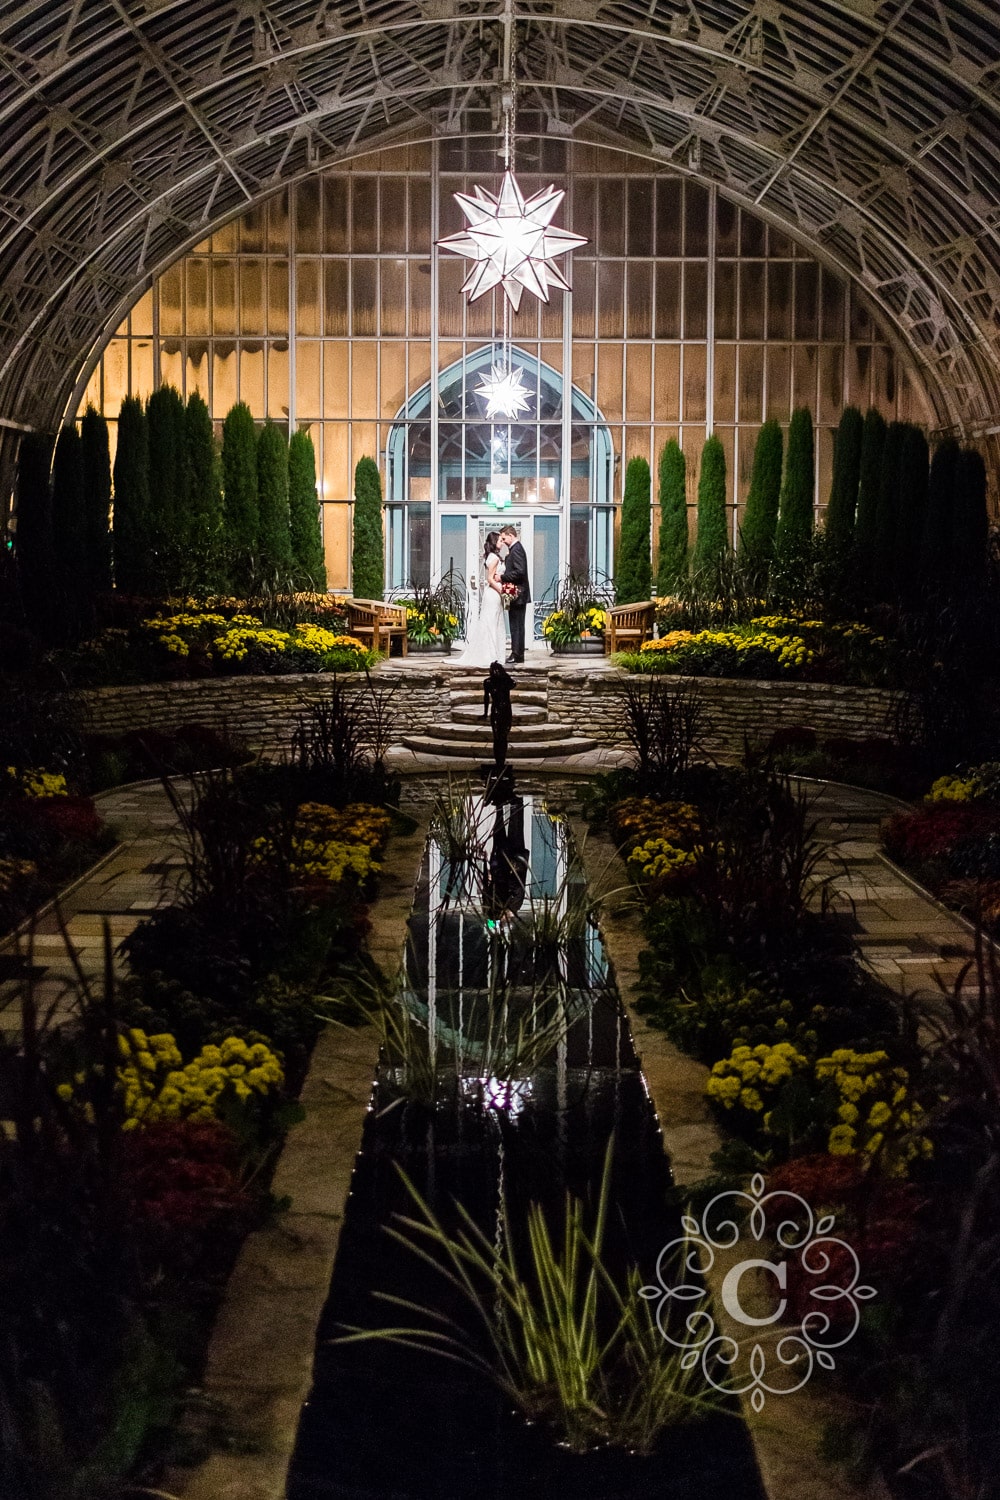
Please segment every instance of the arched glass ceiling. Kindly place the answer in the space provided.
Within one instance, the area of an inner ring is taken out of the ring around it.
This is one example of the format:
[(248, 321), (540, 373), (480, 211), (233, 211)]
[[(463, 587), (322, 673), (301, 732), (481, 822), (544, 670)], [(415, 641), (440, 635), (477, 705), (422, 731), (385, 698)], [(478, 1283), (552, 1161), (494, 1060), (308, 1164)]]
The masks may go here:
[[(151, 276), (215, 226), (288, 179), (399, 138), (454, 131), (468, 107), (495, 101), (503, 4), (460, 0), (49, 0), (46, 4), (12, 2), (0, 18), (0, 419), (48, 423), (60, 410), (85, 354)], [(855, 277), (894, 323), (935, 394), (940, 420), (973, 435), (1000, 426), (1000, 25), (993, 0), (608, 0), (518, 0), (516, 11), (521, 104), (542, 116), (546, 132), (619, 145), (721, 185)]]

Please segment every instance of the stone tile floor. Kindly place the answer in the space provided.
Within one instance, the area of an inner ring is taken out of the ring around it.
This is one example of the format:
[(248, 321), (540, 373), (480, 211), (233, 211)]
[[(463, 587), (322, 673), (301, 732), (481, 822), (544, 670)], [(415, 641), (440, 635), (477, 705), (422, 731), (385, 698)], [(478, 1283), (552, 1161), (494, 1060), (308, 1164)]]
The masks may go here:
[[(829, 873), (839, 898), (838, 921), (854, 939), (866, 964), (894, 991), (930, 1000), (952, 986), (974, 952), (970, 926), (920, 891), (885, 860), (878, 847), (878, 825), (898, 804), (877, 794), (840, 786), (807, 785), (820, 833), (835, 842), (821, 874)], [(96, 800), (122, 842), (63, 895), (58, 908), (84, 973), (93, 977), (101, 973), (105, 922), (116, 947), (146, 915), (165, 901), (176, 883), (183, 862), (177, 819), (159, 782), (107, 792)], [(43, 1004), (58, 1003), (73, 969), (55, 909), (37, 921), (32, 958), (38, 1000)], [(16, 1011), (9, 1003), (28, 964), (26, 939), (14, 937), (0, 943), (0, 1029), (18, 1027)], [(620, 762), (625, 752), (602, 750), (537, 767), (547, 773), (590, 774)], [(455, 761), (440, 757), (440, 766), (406, 752), (392, 752), (400, 772), (466, 771)]]
[(895, 992), (930, 1001), (951, 989), (975, 951), (971, 926), (921, 890), (887, 860), (879, 849), (879, 824), (903, 804), (880, 794), (833, 784), (805, 784), (821, 836), (832, 841), (831, 852), (819, 874), (830, 874), (839, 900), (839, 920), (852, 937), (868, 967)]
[[(60, 917), (84, 973), (91, 979), (102, 972), (105, 922), (115, 948), (147, 914), (161, 904), (173, 889), (183, 863), (177, 818), (161, 785), (157, 782), (101, 793), (94, 801), (121, 841), (99, 864), (66, 890), (57, 905), (38, 918), (30, 954), (36, 981), (36, 997), (41, 1007), (64, 1004), (66, 984), (75, 970), (60, 925)], [(20, 1022), (15, 1008), (9, 1003), (28, 964), (28, 939), (14, 935), (0, 943), (0, 1029), (19, 1030)]]

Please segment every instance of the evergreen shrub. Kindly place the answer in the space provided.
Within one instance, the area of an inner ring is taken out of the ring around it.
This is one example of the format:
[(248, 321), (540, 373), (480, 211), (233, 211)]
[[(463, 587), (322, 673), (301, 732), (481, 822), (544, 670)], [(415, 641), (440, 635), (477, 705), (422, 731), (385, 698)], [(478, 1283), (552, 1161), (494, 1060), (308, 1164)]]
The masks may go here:
[(873, 579), (877, 530), (876, 525), (883, 450), (887, 431), (885, 420), (877, 410), (870, 408), (864, 418), (858, 491), (854, 533), (853, 557), (856, 588), (863, 602), (867, 602), (866, 598)]
[(938, 592), (950, 582), (952, 563), (952, 521), (956, 499), (961, 451), (956, 439), (948, 437), (936, 447), (931, 460), (928, 484), (927, 511), (923, 535), (921, 574), (923, 585), (933, 593)]
[(274, 422), (268, 422), (259, 434), (257, 449), (259, 521), (258, 544), (258, 566), (266, 573), (282, 584), (286, 583), (292, 570), (292, 556), (289, 522), (288, 442), (285, 434)]
[(860, 410), (854, 406), (847, 406), (842, 413), (835, 437), (832, 484), (825, 526), (826, 535), (832, 544), (839, 547), (846, 547), (853, 535), (858, 498), (864, 421)]
[(222, 455), (224, 535), (227, 566), (232, 586), (239, 591), (246, 591), (251, 585), (258, 544), (259, 518), (257, 463), (257, 433), (250, 407), (241, 402), (231, 408), (224, 421)]
[(659, 494), (660, 516), (657, 592), (659, 596), (670, 595), (687, 576), (688, 566), (688, 531), (686, 485), (686, 462), (684, 453), (675, 439), (670, 439), (661, 452), (659, 466)]
[(724, 561), (729, 548), (726, 506), (726, 464), (725, 451), (720, 439), (713, 434), (706, 440), (702, 452), (698, 488), (697, 532), (693, 563), (696, 574), (716, 572)]
[(190, 565), (191, 551), (187, 510), (185, 446), (185, 411), (182, 397), (174, 387), (165, 384), (150, 394), (146, 408), (149, 436), (150, 529), (154, 540), (156, 586), (161, 591), (171, 592), (185, 581), (184, 574)]
[(85, 569), (87, 591), (91, 597), (109, 592), (112, 582), (112, 562), (110, 524), (112, 485), (108, 426), (104, 416), (89, 405), (80, 425), (82, 452), (85, 549), (82, 565)]
[(127, 594), (146, 595), (151, 594), (154, 568), (152, 532), (150, 514), (148, 422), (140, 398), (129, 396), (124, 399), (119, 412), (114, 474), (113, 560), (116, 589)]
[(739, 536), (738, 555), (748, 568), (755, 585), (763, 584), (773, 557), (781, 487), (783, 440), (780, 424), (773, 418), (762, 425), (756, 440), (749, 491)]
[(640, 457), (634, 457), (628, 463), (623, 497), (620, 538), (615, 571), (615, 601), (619, 604), (641, 602), (650, 598), (652, 580), (650, 555), (651, 527), (650, 471), (648, 462)]
[(45, 637), (51, 636), (51, 609), (53, 590), (52, 525), (50, 475), (54, 437), (45, 433), (30, 433), (23, 436), (19, 445), (15, 498), (16, 533), (15, 542), (15, 558), (20, 596), (28, 624), (37, 633)]
[(897, 543), (901, 521), (901, 464), (906, 424), (892, 421), (887, 429), (882, 454), (875, 518), (875, 531), (873, 551), (873, 596), (886, 601), (895, 599), (897, 589)]
[(807, 547), (812, 536), (814, 520), (814, 442), (812, 418), (809, 408), (799, 407), (793, 411), (789, 425), (788, 440), (775, 539), (775, 549), (787, 555), (797, 553)]
[(303, 430), (292, 434), (288, 448), (290, 537), (297, 587), (304, 589), (322, 591), (326, 586), (326, 572), (320, 522), (320, 511), (316, 485), (314, 448), (310, 435)]
[(81, 628), (83, 604), (87, 596), (86, 546), (87, 532), (84, 503), (83, 443), (76, 426), (69, 425), (62, 428), (56, 441), (52, 480), (52, 521), (53, 581), (60, 617), (60, 634), (68, 639)]
[(352, 562), (352, 588), (355, 597), (381, 599), (384, 593), (384, 545), (381, 480), (377, 466), (373, 459), (364, 456), (357, 464), (355, 473), (354, 540)]
[(192, 560), (197, 572), (192, 580), (195, 593), (224, 592), (228, 587), (223, 555), (223, 511), (220, 462), (211, 416), (205, 401), (196, 391), (189, 398), (185, 412), (185, 432), (186, 488), (189, 516), (188, 523)]

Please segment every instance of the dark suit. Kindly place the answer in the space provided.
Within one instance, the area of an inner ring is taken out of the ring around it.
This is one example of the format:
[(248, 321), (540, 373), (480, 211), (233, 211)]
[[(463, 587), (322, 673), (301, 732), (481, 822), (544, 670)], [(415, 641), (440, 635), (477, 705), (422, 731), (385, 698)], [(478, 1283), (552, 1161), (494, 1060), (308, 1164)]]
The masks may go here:
[(531, 600), (526, 556), (522, 543), (518, 541), (511, 546), (506, 558), (503, 581), (518, 586), (518, 595), (509, 608), (509, 616), (512, 658), (516, 661), (523, 661), (525, 650), (525, 617), (526, 609)]
[(496, 806), (494, 829), (487, 870), (483, 886), (483, 908), (487, 915), (497, 919), (514, 915), (524, 903), (529, 860), (529, 852), (525, 839), (525, 810), (523, 798), (515, 797), (512, 802), (509, 827), (505, 826), (503, 806)]

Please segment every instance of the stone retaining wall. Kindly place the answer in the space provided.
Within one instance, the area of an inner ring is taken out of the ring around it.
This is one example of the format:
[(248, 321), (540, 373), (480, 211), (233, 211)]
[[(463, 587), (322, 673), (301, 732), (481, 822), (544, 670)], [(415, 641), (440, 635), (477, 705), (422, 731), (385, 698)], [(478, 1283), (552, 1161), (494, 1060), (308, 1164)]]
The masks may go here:
[[(745, 736), (754, 742), (767, 740), (777, 727), (795, 725), (812, 727), (820, 738), (837, 735), (858, 739), (892, 734), (892, 714), (899, 695), (887, 690), (811, 683), (701, 678), (691, 679), (706, 702), (707, 730), (703, 737), (703, 748), (714, 753), (741, 752)], [(624, 742), (617, 691), (624, 673), (595, 675), (554, 673), (549, 678), (549, 717), (569, 724), (576, 733), (588, 733), (605, 743)], [(679, 681), (670, 677), (659, 680)]]
[[(329, 678), (318, 674), (299, 674), (275, 677), (238, 677), (97, 688), (80, 691), (76, 696), (87, 730), (113, 735), (137, 728), (165, 728), (194, 723), (206, 724), (248, 745), (252, 750), (269, 752), (288, 746), (299, 713), (329, 692)], [(448, 714), (449, 698), (443, 675), (421, 672), (375, 677), (378, 686), (398, 684), (395, 696), (400, 728), (418, 730)], [(365, 693), (368, 687), (364, 674), (358, 672), (340, 678), (350, 693)]]
[[(163, 728), (197, 721), (228, 732), (255, 750), (273, 751), (288, 745), (299, 712), (328, 692), (328, 679), (315, 673), (275, 677), (240, 677), (88, 689), (77, 694), (87, 729), (112, 735), (139, 727)], [(706, 701), (709, 726), (703, 747), (714, 753), (740, 752), (746, 734), (753, 740), (766, 739), (775, 728), (794, 724), (812, 727), (821, 737), (835, 734), (859, 738), (890, 733), (895, 694), (886, 690), (807, 683), (765, 682), (699, 678), (697, 684)], [(591, 735), (605, 745), (623, 742), (617, 689), (625, 674), (602, 667), (589, 674), (583, 670), (551, 670), (547, 677), (549, 718), (569, 725), (575, 733)], [(375, 673), (375, 684), (394, 690), (397, 731), (419, 734), (449, 717), (451, 668), (402, 670), (394, 663), (392, 673)], [(350, 693), (365, 693), (368, 685), (362, 673), (340, 678)]]

